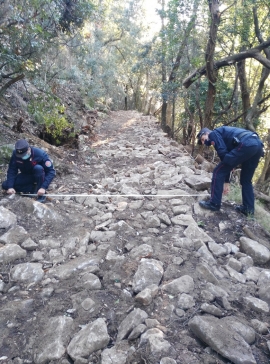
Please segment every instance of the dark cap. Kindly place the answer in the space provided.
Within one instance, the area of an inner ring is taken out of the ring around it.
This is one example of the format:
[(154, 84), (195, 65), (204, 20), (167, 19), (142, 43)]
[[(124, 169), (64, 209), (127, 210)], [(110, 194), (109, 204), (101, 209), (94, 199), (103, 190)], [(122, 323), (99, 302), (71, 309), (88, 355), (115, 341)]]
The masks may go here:
[(210, 133), (211, 131), (210, 129), (206, 128), (202, 128), (198, 134), (197, 133), (198, 144), (201, 145), (202, 145), (201, 139), (202, 135), (207, 134), (205, 133)]
[(15, 145), (16, 155), (16, 157), (22, 158), (23, 157), (26, 155), (28, 150), (29, 146), (28, 142), (24, 139), (21, 139), (17, 141)]

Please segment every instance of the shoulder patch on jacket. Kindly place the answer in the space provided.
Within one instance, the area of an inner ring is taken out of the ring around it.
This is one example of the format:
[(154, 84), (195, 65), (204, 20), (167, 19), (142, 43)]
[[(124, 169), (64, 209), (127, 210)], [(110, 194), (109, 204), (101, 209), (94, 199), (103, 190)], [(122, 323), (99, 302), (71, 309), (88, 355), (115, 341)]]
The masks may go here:
[(52, 162), (49, 160), (48, 159), (45, 163), (46, 168), (47, 167), (51, 167), (52, 166)]

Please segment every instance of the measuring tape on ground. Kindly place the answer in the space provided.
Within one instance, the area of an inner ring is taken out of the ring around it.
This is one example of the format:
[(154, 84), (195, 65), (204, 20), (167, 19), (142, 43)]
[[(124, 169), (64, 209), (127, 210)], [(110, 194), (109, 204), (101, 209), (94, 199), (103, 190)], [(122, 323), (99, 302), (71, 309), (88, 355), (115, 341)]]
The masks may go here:
[[(136, 197), (134, 198), (143, 197), (150, 197), (165, 198), (186, 197), (196, 197), (209, 196), (209, 194), (184, 194), (178, 195), (180, 194), (172, 195), (170, 194), (166, 195), (159, 195), (137, 194), (118, 195), (116, 194), (47, 194), (44, 196), (49, 197), (127, 197), (125, 198), (132, 197)], [(38, 197), (38, 195), (36, 194), (19, 194), (22, 196), (34, 197)]]

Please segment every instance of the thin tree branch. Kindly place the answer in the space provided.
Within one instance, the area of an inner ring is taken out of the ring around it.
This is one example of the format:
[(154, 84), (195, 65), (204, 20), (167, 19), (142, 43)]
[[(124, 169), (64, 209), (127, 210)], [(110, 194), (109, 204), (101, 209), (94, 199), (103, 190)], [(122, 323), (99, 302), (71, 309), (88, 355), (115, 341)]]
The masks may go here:
[[(248, 58), (253, 58), (257, 60), (266, 67), (270, 69), (270, 61), (259, 53), (266, 48), (270, 46), (270, 37), (267, 41), (263, 42), (256, 47), (250, 49), (246, 51), (238, 53), (228, 57), (226, 57), (214, 63), (215, 69), (217, 70), (220, 68), (233, 65), (234, 64)], [(192, 84), (199, 78), (206, 74), (206, 66), (203, 66), (195, 71), (183, 81), (183, 85), (187, 88)]]
[(122, 31), (124, 30), (122, 30), (120, 35), (118, 37), (114, 38), (112, 37), (103, 43), (103, 46), (105, 46), (110, 43), (120, 40), (121, 40), (122, 37), (124, 32)]
[(13, 78), (4, 85), (0, 91), (0, 97), (2, 97), (6, 90), (13, 84), (23, 79), (26, 76), (23, 74), (19, 75), (17, 77)]

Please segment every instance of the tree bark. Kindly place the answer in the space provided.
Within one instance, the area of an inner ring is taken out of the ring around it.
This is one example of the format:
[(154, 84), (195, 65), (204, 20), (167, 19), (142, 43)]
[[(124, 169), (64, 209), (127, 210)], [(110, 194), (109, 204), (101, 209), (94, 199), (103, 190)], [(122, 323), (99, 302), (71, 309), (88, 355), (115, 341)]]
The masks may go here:
[(209, 82), (205, 107), (205, 113), (204, 117), (205, 121), (205, 127), (211, 128), (212, 125), (213, 111), (216, 94), (216, 88), (215, 84), (218, 76), (217, 69), (215, 68), (214, 57), (215, 50), (217, 38), (217, 33), (220, 20), (219, 4), (219, 0), (208, 0), (211, 17), (212, 19), (210, 27), (208, 40), (206, 52), (205, 57), (206, 66), (205, 67), (206, 75)]
[[(264, 86), (267, 79), (270, 73), (270, 69), (263, 67), (261, 74), (259, 85), (254, 99), (251, 108), (247, 109), (247, 114), (245, 120), (246, 128), (250, 130), (255, 131), (255, 128), (253, 124), (253, 120), (259, 115), (258, 104), (259, 106), (259, 101), (262, 99)], [(253, 16), (255, 27), (255, 31), (257, 38), (261, 44), (262, 42), (263, 44), (263, 38), (260, 30), (257, 13), (257, 9), (254, 5), (253, 10)], [(268, 48), (264, 48), (264, 52), (267, 60), (270, 61), (270, 52)]]
[(238, 73), (238, 75), (240, 83), (241, 94), (242, 104), (243, 115), (242, 120), (243, 118), (243, 123), (245, 123), (245, 116), (251, 105), (250, 98), (250, 93), (248, 89), (248, 85), (246, 76), (245, 61), (245, 60), (242, 61), (237, 63)]
[(161, 19), (162, 45), (162, 66), (161, 64), (162, 71), (161, 69), (162, 75), (162, 99), (161, 118), (161, 127), (164, 132), (166, 128), (166, 120), (167, 104), (168, 100), (167, 93), (165, 89), (166, 79), (166, 74), (165, 55), (164, 57), (165, 51), (164, 31), (164, 12), (165, 2), (166, 1), (162, 0), (162, 12)]
[(128, 96), (128, 85), (125, 85), (125, 95), (124, 99), (125, 105), (125, 110), (128, 110), (128, 102), (127, 104)]
[(264, 161), (264, 165), (260, 176), (256, 184), (262, 190), (264, 190), (263, 186), (268, 177), (268, 172), (270, 169), (270, 133), (270, 129), (268, 129), (268, 139), (265, 143), (265, 149), (266, 149)]
[(270, 201), (270, 196), (266, 195), (261, 192), (257, 191), (254, 191), (255, 196), (258, 198), (263, 200), (264, 201), (269, 203)]

